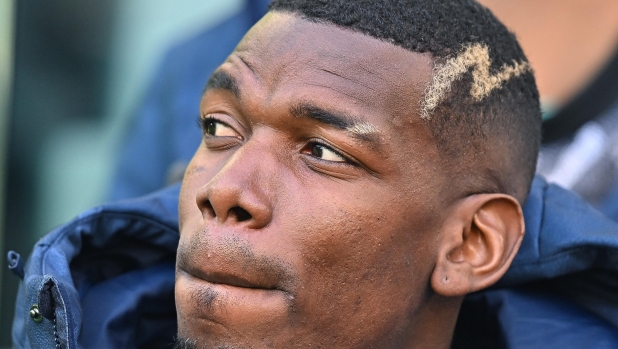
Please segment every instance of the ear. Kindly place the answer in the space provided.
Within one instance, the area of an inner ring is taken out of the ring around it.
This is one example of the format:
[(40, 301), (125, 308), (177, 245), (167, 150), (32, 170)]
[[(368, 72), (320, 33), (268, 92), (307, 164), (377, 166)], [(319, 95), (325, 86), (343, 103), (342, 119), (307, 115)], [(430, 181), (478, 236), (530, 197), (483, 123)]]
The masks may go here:
[(486, 288), (498, 281), (506, 272), (518, 250), (524, 235), (525, 228), (521, 206), (512, 196), (501, 194), (477, 194), (466, 197), (454, 204), (450, 213), (442, 226), (441, 237), (436, 265), (431, 277), (431, 286), (436, 293), (446, 296), (460, 296)]

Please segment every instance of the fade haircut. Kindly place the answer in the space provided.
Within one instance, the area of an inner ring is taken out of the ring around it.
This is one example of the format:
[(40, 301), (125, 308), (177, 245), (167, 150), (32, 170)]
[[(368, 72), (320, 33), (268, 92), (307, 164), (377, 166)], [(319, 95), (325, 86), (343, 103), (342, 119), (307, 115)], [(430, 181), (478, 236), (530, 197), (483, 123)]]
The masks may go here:
[(474, 1), (466, 0), (437, 1), (428, 0), (275, 0), (269, 6), (269, 11), (288, 12), (313, 22), (329, 24), (355, 31), (404, 48), (413, 52), (430, 54), (434, 62), (433, 79), (427, 88), (419, 106), (410, 106), (411, 115), (417, 114), (426, 122), (442, 154), (452, 183), (461, 187), (460, 197), (480, 192), (500, 192), (514, 195), (522, 204), (527, 196), (535, 170), (540, 141), (541, 116), (538, 92), (530, 66), (514, 35), (486, 8)]

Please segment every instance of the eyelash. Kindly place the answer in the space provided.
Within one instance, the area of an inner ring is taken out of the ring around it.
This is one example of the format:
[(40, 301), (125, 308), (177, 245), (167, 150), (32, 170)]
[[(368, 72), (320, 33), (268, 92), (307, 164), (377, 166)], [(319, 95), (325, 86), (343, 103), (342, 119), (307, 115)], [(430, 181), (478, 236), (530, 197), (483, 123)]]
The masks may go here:
[(204, 132), (208, 123), (209, 122), (213, 121), (218, 122), (222, 122), (209, 115), (203, 115), (205, 116), (198, 115), (198, 117), (196, 119), (196, 124), (198, 128)]
[[(345, 160), (345, 162), (339, 162), (336, 164), (341, 165), (347, 165), (357, 167), (358, 165), (347, 156), (343, 154), (325, 142), (319, 139), (312, 139), (307, 143), (307, 147), (311, 148), (310, 147), (317, 144), (326, 148), (333, 152)], [(314, 157), (319, 161), (321, 161), (330, 163), (334, 163), (334, 162), (318, 159), (320, 158)]]

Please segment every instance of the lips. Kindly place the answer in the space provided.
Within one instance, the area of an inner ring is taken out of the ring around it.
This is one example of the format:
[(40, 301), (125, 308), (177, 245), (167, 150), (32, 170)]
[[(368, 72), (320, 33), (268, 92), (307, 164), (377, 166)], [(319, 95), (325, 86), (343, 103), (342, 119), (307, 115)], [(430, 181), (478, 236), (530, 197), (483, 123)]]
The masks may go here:
[(192, 319), (200, 321), (187, 321), (180, 324), (186, 328), (194, 328), (195, 333), (208, 333), (217, 338), (227, 335), (226, 328), (250, 328), (258, 324), (276, 322), (278, 327), (290, 322), (288, 317), (296, 307), (294, 291), (295, 279), (291, 270), (284, 261), (257, 252), (255, 247), (241, 236), (227, 230), (224, 234), (215, 234), (211, 231), (200, 230), (180, 241), (178, 249), (175, 294), (179, 319)]
[(243, 288), (256, 289), (274, 290), (276, 289), (274, 285), (269, 283), (257, 281), (249, 281), (248, 279), (241, 276), (231, 274), (224, 272), (210, 271), (192, 270), (187, 272), (198, 278), (211, 283), (216, 284), (220, 284)]
[(226, 285), (236, 287), (249, 289), (272, 290), (278, 290), (278, 280), (270, 273), (258, 267), (259, 264), (255, 263), (253, 267), (247, 268), (247, 263), (242, 260), (236, 260), (232, 261), (224, 256), (210, 257), (203, 258), (201, 263), (198, 266), (190, 262), (185, 264), (186, 259), (179, 252), (177, 268), (189, 274), (198, 279), (217, 285)]
[(236, 264), (223, 263), (227, 259), (220, 255), (215, 256), (211, 253), (211, 257), (199, 257), (184, 265), (180, 262), (185, 258), (179, 257), (176, 277), (175, 294), (179, 328), (186, 334), (216, 340), (244, 333), (249, 329), (256, 331), (265, 328), (283, 328), (290, 323), (290, 316), (296, 308), (295, 297), (289, 292), (274, 286), (278, 280), (256, 267), (248, 269), (241, 266), (247, 261), (240, 257)]
[(195, 232), (189, 239), (180, 241), (177, 254), (177, 269), (194, 277), (215, 285), (226, 285), (241, 288), (289, 292), (294, 280), (287, 264), (279, 259), (258, 254), (253, 246), (248, 241), (239, 239), (237, 235), (230, 232), (215, 236), (206, 231)]

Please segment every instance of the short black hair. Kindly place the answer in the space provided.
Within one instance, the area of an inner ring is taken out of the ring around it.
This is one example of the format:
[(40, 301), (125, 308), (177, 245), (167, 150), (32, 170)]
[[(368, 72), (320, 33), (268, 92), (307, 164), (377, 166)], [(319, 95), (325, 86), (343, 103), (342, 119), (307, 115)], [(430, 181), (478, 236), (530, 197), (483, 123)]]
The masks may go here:
[(522, 203), (527, 196), (535, 171), (541, 135), (541, 115), (538, 90), (529, 64), (514, 35), (486, 8), (472, 0), (274, 0), (269, 7), (269, 11), (290, 12), (312, 22), (331, 24), (367, 35), (414, 52), (431, 54), (434, 60), (434, 80), (425, 93), (425, 98), (417, 110), (427, 121), (428, 126), (448, 164), (455, 185), (462, 184), (461, 196), (482, 192), (501, 192), (513, 195)]

